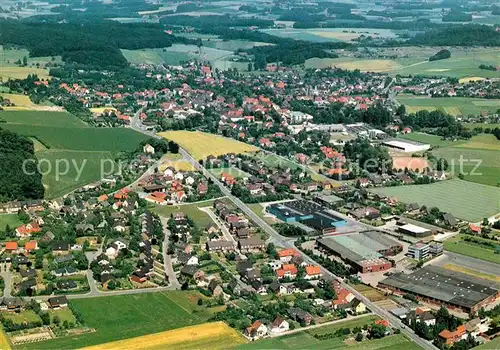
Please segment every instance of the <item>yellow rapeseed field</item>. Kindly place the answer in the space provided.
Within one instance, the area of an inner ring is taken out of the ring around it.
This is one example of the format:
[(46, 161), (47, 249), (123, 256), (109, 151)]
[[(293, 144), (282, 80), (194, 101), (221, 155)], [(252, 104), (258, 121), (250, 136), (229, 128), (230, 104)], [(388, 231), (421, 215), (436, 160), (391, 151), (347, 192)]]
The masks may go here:
[(247, 343), (246, 339), (239, 333), (222, 322), (216, 322), (214, 323), (207, 323), (195, 326), (191, 326), (169, 331), (142, 336), (124, 340), (111, 342), (85, 348), (83, 350), (120, 350), (124, 349), (131, 350), (146, 350), (167, 349), (171, 350), (194, 349), (203, 349), (212, 350), (233, 348), (240, 344)]
[(2, 93), (0, 94), (3, 98), (8, 99), (17, 106), (22, 107), (35, 107), (35, 104), (30, 100), (29, 96), (20, 94)]
[(485, 78), (481, 77), (467, 77), (459, 79), (460, 84), (461, 83), (466, 83), (480, 81), (485, 80)]
[(48, 69), (37, 68), (25, 67), (20, 67), (2, 66), (0, 70), (0, 77), (5, 81), (9, 79), (24, 79), (30, 74), (35, 74), (41, 79), (46, 79), (50, 78)]
[(159, 133), (160, 136), (177, 143), (194, 157), (195, 159), (200, 160), (205, 159), (211, 155), (218, 156), (230, 153), (235, 153), (256, 152), (259, 150), (257, 147), (250, 145), (231, 139), (216, 135), (197, 131), (183, 131), (170, 131)]
[(104, 111), (109, 110), (107, 111), (112, 111), (116, 112), (117, 110), (116, 108), (112, 107), (97, 107), (95, 108), (90, 108), (91, 113), (97, 113), (102, 114)]
[(10, 344), (8, 340), (7, 336), (3, 330), (4, 329), (0, 329), (0, 350), (10, 350), (11, 348)]

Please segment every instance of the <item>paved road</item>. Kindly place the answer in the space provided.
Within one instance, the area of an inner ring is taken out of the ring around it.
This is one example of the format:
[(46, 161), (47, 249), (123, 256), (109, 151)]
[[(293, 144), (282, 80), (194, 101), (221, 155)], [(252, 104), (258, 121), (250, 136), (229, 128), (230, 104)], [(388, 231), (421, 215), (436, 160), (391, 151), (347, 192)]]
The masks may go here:
[(12, 297), (11, 293), (12, 291), (12, 274), (10, 270), (10, 263), (4, 263), (0, 264), (0, 276), (3, 278), (4, 282), (4, 286), (3, 297), (8, 298)]
[[(257, 225), (272, 237), (275, 242), (278, 246), (294, 248), (293, 244), (282, 236), (271, 226), (257, 215), (244, 203), (238, 198), (232, 195), (229, 189), (222, 184), (217, 177), (208, 171), (193, 158), (188, 152), (179, 147), (179, 153), (206, 177), (211, 179), (220, 189), (222, 193), (232, 200), (235, 205)], [(348, 290), (366, 305), (372, 311), (381, 317), (388, 320), (392, 326), (401, 330), (401, 332), (425, 349), (438, 349), (429, 342), (419, 337), (410, 329), (403, 324), (400, 319), (373, 303), (351, 286), (344, 282), (335, 275), (322, 266), (321, 267), (322, 275), (328, 277), (341, 280), (341, 286)], [(139, 124), (133, 125), (134, 129), (152, 137), (161, 138), (154, 133), (141, 129), (139, 120)], [(313, 264), (317, 264), (312, 258), (300, 251), (299, 252), (306, 263)], [(375, 228), (369, 225), (364, 225), (370, 228)]]
[(169, 286), (175, 289), (180, 289), (180, 284), (177, 279), (175, 272), (172, 265), (171, 256), (167, 254), (170, 232), (167, 227), (168, 227), (168, 219), (164, 217), (160, 216), (160, 218), (163, 228), (165, 237), (163, 243), (162, 251), (164, 264), (164, 270), (168, 277), (169, 282)]
[(209, 208), (199, 208), (199, 209), (207, 214), (216, 224), (219, 228), (223, 234), (226, 240), (236, 242), (234, 238), (229, 231), (226, 225), (225, 225), (221, 222), (220, 218), (215, 215), (213, 211)]
[(353, 316), (348, 315), (346, 318), (331, 321), (319, 324), (312, 325), (298, 328), (281, 333), (271, 334), (270, 337), (279, 337), (292, 334), (302, 332), (311, 329), (319, 328), (321, 327), (344, 322), (373, 315), (374, 314), (370, 312), (364, 314)]

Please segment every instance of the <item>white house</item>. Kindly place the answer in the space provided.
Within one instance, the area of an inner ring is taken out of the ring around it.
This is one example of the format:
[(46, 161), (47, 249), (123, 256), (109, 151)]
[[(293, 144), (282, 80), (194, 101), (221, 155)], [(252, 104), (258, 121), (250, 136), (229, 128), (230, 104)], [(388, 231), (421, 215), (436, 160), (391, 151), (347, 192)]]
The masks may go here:
[(261, 321), (257, 320), (250, 326), (246, 328), (246, 334), (247, 336), (253, 338), (251, 339), (256, 339), (260, 338), (264, 336), (268, 333), (268, 329), (267, 328)]
[(175, 179), (181, 181), (184, 179), (184, 176), (182, 172), (177, 172), (174, 176)]
[(143, 152), (149, 154), (155, 154), (155, 150), (154, 147), (149, 144), (146, 144), (143, 148)]
[(277, 334), (285, 332), (289, 330), (289, 324), (285, 319), (278, 315), (271, 325), (271, 333)]
[(189, 176), (185, 179), (185, 183), (188, 185), (193, 185), (195, 181), (193, 177)]

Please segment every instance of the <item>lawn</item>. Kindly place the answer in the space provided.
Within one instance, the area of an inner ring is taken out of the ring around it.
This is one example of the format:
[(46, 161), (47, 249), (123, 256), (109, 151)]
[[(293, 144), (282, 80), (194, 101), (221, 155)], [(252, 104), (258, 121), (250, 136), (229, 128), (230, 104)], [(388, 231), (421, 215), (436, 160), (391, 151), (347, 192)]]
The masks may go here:
[(59, 197), (89, 183), (96, 181), (119, 171), (119, 168), (112, 153), (104, 151), (88, 152), (69, 150), (56, 150), (46, 150), (37, 152), (36, 155), (43, 178), (43, 182), (45, 189), (45, 198), (50, 199)]
[[(500, 254), (495, 254), (495, 249), (486, 247), (473, 242), (467, 242), (463, 239), (467, 237), (467, 236), (463, 234), (459, 234), (449, 239), (444, 242), (444, 249), (457, 253), (483, 260), (500, 264)], [(484, 239), (480, 237), (474, 237), (474, 239), (486, 242), (495, 244), (500, 251), (500, 245), (495, 241)]]
[(41, 318), (34, 311), (30, 310), (26, 310), (19, 313), (7, 313), (3, 315), (6, 319), (9, 319), (13, 321), (13, 323), (17, 324), (21, 324), (25, 322), (33, 322), (40, 321), (41, 323)]
[(404, 95), (402, 94), (397, 97), (398, 102), (406, 106), (408, 113), (414, 113), (420, 110), (430, 110), (439, 109), (454, 116), (462, 116), (466, 117), (470, 115), (478, 115), (485, 110), (489, 113), (495, 113), (500, 107), (500, 99), (483, 99), (460, 97), (446, 97), (432, 98), (424, 96)]
[(68, 321), (70, 323), (76, 323), (76, 319), (72, 312), (69, 308), (62, 308), (64, 309), (54, 310), (49, 310), (49, 314), (51, 318), (51, 322), (53, 322), (55, 317), (58, 316), (61, 323), (61, 325), (64, 321)]
[(183, 212), (199, 225), (200, 228), (203, 228), (214, 221), (204, 212), (198, 209), (204, 207), (212, 207), (214, 200), (210, 200), (202, 202), (198, 203), (181, 205), (173, 206), (154, 206), (153, 211), (160, 215), (165, 217), (169, 217), (172, 213), (181, 211)]
[(17, 214), (0, 214), (0, 231), (3, 231), (8, 224), (11, 228), (15, 228), (21, 225), (22, 225), (22, 223), (19, 219)]
[(387, 38), (396, 37), (393, 31), (385, 29), (376, 29), (364, 28), (360, 29), (352, 28), (310, 28), (306, 29), (288, 28), (281, 28), (279, 29), (265, 29), (261, 31), (272, 35), (299, 40), (305, 40), (315, 42), (327, 42), (350, 41), (356, 38), (363, 34), (367, 36), (378, 37), (385, 37)]
[(186, 131), (170, 131), (159, 133), (160, 136), (177, 143), (188, 152), (197, 160), (205, 160), (210, 155), (218, 156), (230, 153), (237, 153), (254, 152), (259, 149), (254, 146), (248, 145), (244, 143), (231, 139), (216, 135), (195, 131)]
[[(35, 111), (2, 111), (0, 114), (0, 118), (4, 120), (9, 124), (17, 124), (49, 127), (50, 126), (54, 127), (89, 128), (82, 120), (71, 114), (66, 112)], [(30, 99), (27, 96), (19, 95), (28, 99)]]
[(235, 348), (238, 344), (244, 344), (248, 342), (241, 333), (231, 328), (223, 322), (217, 322), (213, 323), (207, 323), (159, 333), (147, 335), (135, 338), (103, 344), (86, 348), (85, 350), (118, 350), (125, 349), (129, 350), (152, 349), (221, 349)]
[(5, 350), (10, 350), (11, 348), (8, 338), (3, 329), (0, 329), (0, 349)]
[(480, 350), (488, 350), (499, 349), (500, 347), (500, 337), (496, 337), (498, 338), (495, 338), (491, 341), (487, 342), (484, 344), (480, 345), (473, 349)]
[(381, 193), (390, 197), (395, 197), (399, 200), (405, 203), (409, 203), (416, 202), (420, 205), (425, 205), (428, 207), (437, 207), (444, 212), (449, 212), (459, 218), (467, 221), (476, 222), (500, 212), (500, 203), (497, 198), (500, 198), (500, 188), (464, 181), (456, 179), (438, 182), (433, 184), (375, 188), (370, 191), (377, 193)]
[(74, 309), (81, 314), (87, 326), (96, 329), (96, 333), (70, 336), (52, 340), (23, 345), (19, 348), (34, 349), (77, 348), (146, 335), (199, 324), (207, 321), (197, 313), (188, 312), (189, 310), (178, 305), (175, 301), (171, 299), (168, 292), (157, 292), (131, 295), (122, 295), (96, 298), (76, 299), (70, 302)]

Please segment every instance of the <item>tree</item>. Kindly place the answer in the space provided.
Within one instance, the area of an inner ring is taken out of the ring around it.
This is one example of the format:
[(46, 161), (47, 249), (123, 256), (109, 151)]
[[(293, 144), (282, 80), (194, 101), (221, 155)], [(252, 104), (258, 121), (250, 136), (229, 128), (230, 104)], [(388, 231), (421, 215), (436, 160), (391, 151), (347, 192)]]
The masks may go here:
[(52, 321), (55, 325), (59, 325), (61, 321), (59, 315), (58, 317), (57, 315), (53, 317)]
[(361, 342), (363, 340), (363, 336), (361, 332), (358, 332), (355, 337), (355, 340), (359, 342)]
[(22, 62), (23, 66), (27, 66), (28, 62), (28, 60), (26, 56), (24, 56), (23, 59), (23, 64)]
[(380, 324), (372, 324), (370, 332), (372, 338), (377, 339), (383, 338), (385, 336), (386, 328), (384, 325)]

